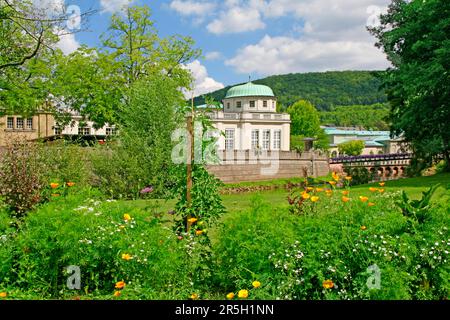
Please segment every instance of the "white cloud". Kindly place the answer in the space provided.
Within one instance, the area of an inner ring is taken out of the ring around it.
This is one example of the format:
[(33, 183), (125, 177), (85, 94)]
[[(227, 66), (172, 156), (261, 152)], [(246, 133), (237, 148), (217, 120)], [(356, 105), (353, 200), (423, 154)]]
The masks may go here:
[(252, 31), (265, 28), (265, 23), (261, 21), (261, 16), (260, 12), (256, 9), (252, 7), (248, 7), (232, 6), (232, 7), (220, 13), (218, 18), (213, 21), (207, 25), (207, 30), (212, 33), (216, 34), (235, 33), (239, 33), (243, 32)]
[(56, 47), (62, 50), (62, 52), (66, 55), (70, 54), (77, 50), (80, 46), (79, 42), (76, 40), (75, 35), (74, 33), (67, 33), (67, 31), (62, 31), (60, 32), (59, 33), (59, 40), (56, 44)]
[(175, 0), (170, 3), (169, 7), (174, 10), (180, 14), (185, 16), (194, 15), (200, 16), (209, 14), (213, 11), (217, 4), (210, 2), (186, 0), (188, 1), (179, 0)]
[[(201, 64), (199, 60), (196, 60), (186, 65), (186, 68), (190, 70), (194, 79), (195, 83), (194, 90), (194, 96), (197, 96), (215, 91), (224, 88), (224, 86), (222, 83), (218, 82), (209, 76), (206, 67)], [(190, 98), (192, 93), (185, 93), (186, 98)]]
[(122, 10), (128, 6), (136, 0), (100, 0), (100, 3), (102, 7), (104, 12), (115, 13)]
[(205, 55), (205, 59), (208, 60), (212, 61), (213, 60), (218, 60), (222, 58), (222, 53), (221, 53), (217, 51), (210, 51), (212, 52), (207, 52)]

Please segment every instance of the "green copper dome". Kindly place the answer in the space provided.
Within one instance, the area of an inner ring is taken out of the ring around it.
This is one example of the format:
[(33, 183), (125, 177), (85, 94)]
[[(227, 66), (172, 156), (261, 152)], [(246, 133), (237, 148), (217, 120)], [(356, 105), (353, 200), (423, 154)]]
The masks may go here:
[(226, 95), (225, 99), (230, 98), (239, 97), (256, 96), (273, 97), (275, 96), (271, 88), (267, 86), (254, 84), (252, 82), (248, 82), (247, 84), (241, 85), (236, 86), (229, 89)]

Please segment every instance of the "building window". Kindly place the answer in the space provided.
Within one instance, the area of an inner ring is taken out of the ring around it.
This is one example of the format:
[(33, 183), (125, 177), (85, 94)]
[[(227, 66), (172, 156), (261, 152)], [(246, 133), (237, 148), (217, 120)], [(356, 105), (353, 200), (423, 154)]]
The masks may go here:
[(251, 145), (252, 149), (258, 149), (259, 147), (259, 130), (252, 130), (251, 137)]
[(7, 129), (14, 129), (14, 118), (12, 117), (8, 117), (7, 120)]
[(233, 129), (226, 129), (225, 132), (225, 150), (234, 150), (235, 134), (235, 130)]
[(90, 128), (86, 127), (82, 127), (84, 128), (78, 128), (78, 135), (90, 135)]
[(263, 107), (266, 108), (267, 108), (268, 104), (267, 105), (267, 101), (263, 101)]
[(227, 103), (227, 109), (230, 109), (230, 103)]
[(106, 134), (107, 136), (116, 135), (117, 131), (116, 133), (116, 128), (112, 128), (108, 127), (110, 128), (106, 128)]
[(281, 148), (281, 130), (276, 130), (274, 131), (274, 135), (273, 146), (274, 150), (280, 150)]
[(33, 129), (33, 118), (27, 118), (26, 121), (26, 129), (31, 130)]
[(262, 143), (262, 149), (265, 150), (269, 150), (270, 148), (270, 134), (271, 134), (270, 130), (263, 130)]
[(272, 101), (272, 108), (275, 109), (275, 101)]
[(250, 101), (250, 108), (255, 108), (255, 101)]
[(22, 118), (16, 118), (16, 129), (24, 129), (24, 119)]
[(242, 106), (242, 102), (241, 101), (237, 101), (236, 103), (236, 107), (239, 108), (243, 107)]
[(57, 135), (61, 135), (62, 133), (62, 129), (59, 127), (54, 127), (54, 134)]

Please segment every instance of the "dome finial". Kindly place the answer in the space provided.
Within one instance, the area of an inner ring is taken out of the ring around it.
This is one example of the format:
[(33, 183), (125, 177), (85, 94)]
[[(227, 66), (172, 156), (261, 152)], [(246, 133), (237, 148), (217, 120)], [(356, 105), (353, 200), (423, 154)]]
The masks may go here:
[(249, 84), (251, 81), (251, 75), (249, 75)]

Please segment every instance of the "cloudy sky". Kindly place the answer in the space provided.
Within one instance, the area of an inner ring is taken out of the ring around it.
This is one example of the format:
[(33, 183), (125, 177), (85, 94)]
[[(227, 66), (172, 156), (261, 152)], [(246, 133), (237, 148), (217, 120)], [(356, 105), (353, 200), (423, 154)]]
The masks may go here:
[(149, 5), (153, 12), (153, 18), (161, 36), (179, 34), (191, 36), (203, 53), (203, 58), (195, 61), (188, 65), (196, 79), (196, 93), (203, 93), (215, 90), (225, 86), (247, 81), (249, 76), (256, 79), (271, 75), (301, 72), (336, 70), (367, 70), (383, 69), (389, 66), (383, 53), (374, 47), (375, 40), (366, 30), (366, 26), (376, 24), (378, 14), (384, 10), (390, 1), (386, 0), (130, 0), (37, 0), (35, 1), (61, 3), (66, 6), (78, 6), (83, 10), (90, 8), (99, 9), (98, 13), (90, 18), (88, 22), (80, 21), (89, 31), (63, 37), (59, 45), (67, 53), (73, 51), (81, 44), (100, 46), (99, 35), (107, 30), (108, 22), (112, 13), (120, 11), (126, 5)]

